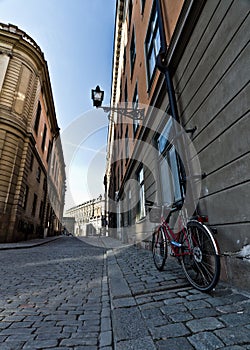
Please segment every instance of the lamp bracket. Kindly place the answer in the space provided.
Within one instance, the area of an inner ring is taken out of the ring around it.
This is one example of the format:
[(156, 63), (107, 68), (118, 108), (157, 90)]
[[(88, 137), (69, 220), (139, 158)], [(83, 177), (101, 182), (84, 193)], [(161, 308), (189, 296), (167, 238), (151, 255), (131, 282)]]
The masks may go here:
[[(101, 106), (102, 107), (99, 107), (103, 109), (105, 113), (113, 112), (117, 112), (131, 119), (136, 120), (143, 120), (144, 116), (145, 108), (141, 109), (125, 108), (106, 107), (105, 107)], [(110, 117), (109, 115), (109, 119), (111, 119)]]

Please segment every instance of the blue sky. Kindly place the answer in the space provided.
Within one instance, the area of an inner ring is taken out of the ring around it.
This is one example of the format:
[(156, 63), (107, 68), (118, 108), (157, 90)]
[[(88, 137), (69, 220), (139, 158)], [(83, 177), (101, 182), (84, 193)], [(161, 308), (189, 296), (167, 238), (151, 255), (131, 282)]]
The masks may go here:
[[(93, 111), (92, 102), (90, 96), (90, 90), (99, 84), (105, 92), (104, 104), (109, 105), (112, 71), (113, 38), (115, 11), (115, 0), (22, 0), (0, 0), (0, 21), (4, 23), (13, 23), (32, 37), (41, 48), (45, 55), (48, 65), (58, 122), (62, 132), (68, 128), (75, 119), (83, 116), (88, 124), (92, 122), (92, 114), (88, 111)], [(71, 169), (71, 174), (75, 173), (76, 179), (70, 178), (71, 186), (71, 191), (75, 192), (73, 200), (68, 206), (81, 203), (98, 194), (103, 188), (99, 186), (95, 193), (87, 188), (84, 178), (88, 164), (95, 156), (94, 150), (101, 150), (106, 141), (106, 132), (105, 127), (96, 129), (93, 124), (91, 136), (82, 140), (85, 146), (79, 148), (84, 150), (84, 154), (77, 151), (72, 161), (66, 166)], [(103, 153), (103, 164), (99, 163), (100, 175), (96, 180), (102, 185), (105, 161), (105, 157)], [(99, 110), (100, 118), (106, 118)]]

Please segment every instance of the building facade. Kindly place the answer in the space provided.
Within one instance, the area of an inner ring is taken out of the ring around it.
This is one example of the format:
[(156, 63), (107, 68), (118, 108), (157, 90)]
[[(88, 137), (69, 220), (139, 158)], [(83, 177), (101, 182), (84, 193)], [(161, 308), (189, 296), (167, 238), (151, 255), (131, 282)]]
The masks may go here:
[(91, 200), (85, 202), (81, 204), (71, 208), (66, 211), (64, 220), (67, 220), (67, 217), (75, 220), (74, 227), (74, 235), (79, 236), (106, 235), (106, 231), (105, 208), (105, 202), (104, 198), (101, 194), (98, 198)]
[(40, 48), (31, 37), (14, 25), (7, 25), (0, 23), (0, 30), (0, 242), (11, 242), (57, 234), (61, 231), (61, 223), (64, 205), (65, 187), (65, 166), (53, 99), (48, 69), (43, 53)]
[(74, 235), (75, 233), (75, 218), (73, 217), (63, 217), (62, 226), (62, 233), (68, 235)]
[[(196, 174), (199, 191), (192, 191), (192, 196), (200, 214), (208, 216), (209, 224), (217, 229), (216, 238), (221, 249), (222, 279), (243, 287), (249, 286), (249, 257), (250, 247), (249, 238), (250, 212), (249, 208), (250, 188), (249, 166), (250, 162), (249, 143), (249, 80), (250, 74), (248, 62), (249, 54), (249, 16), (250, 4), (246, 1), (224, 1), (154, 0), (123, 0), (117, 1), (114, 49), (111, 106), (126, 106), (135, 108), (145, 108), (143, 120), (132, 120), (124, 116), (114, 113), (110, 123), (108, 141), (107, 186), (110, 234), (125, 241), (134, 242), (148, 241), (155, 226), (149, 222), (146, 204), (147, 200), (160, 203), (175, 204), (186, 199), (186, 176), (195, 166), (196, 160), (199, 173)], [(167, 89), (167, 76), (159, 71), (159, 53), (165, 51), (161, 59), (168, 68), (173, 86), (174, 96), (177, 103), (178, 123), (183, 131), (189, 130), (188, 137), (195, 153), (195, 158), (185, 156), (188, 161), (184, 170), (177, 166), (179, 154), (170, 142), (171, 134), (176, 118), (170, 113), (172, 101)], [(163, 38), (161, 34), (162, 26), (165, 32)], [(162, 15), (159, 19), (159, 3)], [(192, 215), (192, 207), (188, 213)]]

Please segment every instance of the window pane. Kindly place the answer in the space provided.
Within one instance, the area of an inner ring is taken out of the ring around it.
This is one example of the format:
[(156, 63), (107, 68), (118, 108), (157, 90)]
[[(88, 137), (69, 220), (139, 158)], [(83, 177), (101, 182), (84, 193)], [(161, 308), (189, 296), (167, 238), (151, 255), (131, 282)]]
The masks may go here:
[(174, 147), (172, 147), (169, 152), (170, 164), (172, 174), (172, 178), (174, 190), (174, 197), (175, 201), (178, 201), (182, 199), (180, 185), (179, 178), (179, 174), (177, 162), (176, 152)]
[(147, 35), (145, 44), (146, 50), (146, 57), (147, 69), (149, 84), (150, 82), (155, 69), (156, 63), (156, 58), (159, 52), (160, 48), (160, 40), (159, 29), (158, 20), (156, 12), (156, 8), (154, 7), (153, 13), (149, 23)]
[(174, 201), (173, 195), (173, 191), (171, 179), (171, 175), (170, 171), (169, 166), (165, 158), (160, 163), (160, 169), (161, 187), (161, 191), (163, 204), (166, 204), (171, 205)]

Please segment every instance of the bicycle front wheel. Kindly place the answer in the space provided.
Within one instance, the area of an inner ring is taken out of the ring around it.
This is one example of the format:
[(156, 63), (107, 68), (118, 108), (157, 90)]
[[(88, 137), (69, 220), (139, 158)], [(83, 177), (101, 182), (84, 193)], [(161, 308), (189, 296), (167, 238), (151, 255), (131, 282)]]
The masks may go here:
[(183, 232), (182, 241), (182, 258), (181, 263), (186, 276), (191, 285), (202, 292), (209, 292), (215, 287), (218, 282), (220, 274), (220, 261), (218, 248), (214, 238), (208, 227), (196, 221), (189, 221), (186, 230), (185, 235)]
[(167, 242), (165, 233), (162, 227), (160, 227), (153, 233), (152, 246), (152, 250), (154, 263), (156, 267), (159, 271), (162, 271), (164, 267), (167, 257)]

